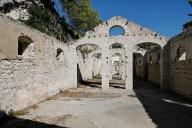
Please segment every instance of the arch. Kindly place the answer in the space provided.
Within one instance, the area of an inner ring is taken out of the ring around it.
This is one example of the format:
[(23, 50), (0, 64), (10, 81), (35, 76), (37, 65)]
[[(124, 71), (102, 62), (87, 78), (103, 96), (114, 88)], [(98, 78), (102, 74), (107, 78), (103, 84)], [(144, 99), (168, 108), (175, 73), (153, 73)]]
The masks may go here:
[(186, 59), (186, 51), (184, 47), (181, 46), (177, 49), (176, 54), (176, 58), (175, 58), (177, 62), (181, 61), (185, 61)]
[(112, 26), (109, 30), (109, 36), (117, 36), (122, 35), (120, 36), (125, 35), (125, 30), (122, 26), (118, 25), (114, 25), (116, 26)]
[(31, 38), (25, 35), (22, 35), (18, 37), (18, 55), (25, 57), (29, 57), (32, 56), (33, 48), (32, 44), (33, 42)]
[[(162, 88), (163, 72), (163, 67), (162, 54), (162, 50), (163, 50), (161, 46), (157, 43), (151, 42), (144, 42), (136, 45), (139, 50), (143, 50), (144, 48), (145, 54), (142, 56), (137, 58), (139, 59), (133, 61), (137, 61), (132, 63), (135, 65), (133, 65), (135, 74), (145, 80), (147, 80), (151, 82), (161, 86)], [(143, 63), (139, 63), (138, 61), (140, 61)]]
[(91, 57), (92, 53), (96, 53), (94, 52), (100, 50), (100, 47), (98, 45), (92, 44), (88, 44), (88, 43), (86, 44), (78, 45), (78, 47), (76, 47), (77, 59), (78, 70), (78, 74), (81, 74), (78, 76), (81, 76), (82, 80), (85, 81), (89, 80), (93, 78), (93, 70), (92, 72), (93, 66), (93, 59), (92, 55)]
[[(111, 56), (110, 64), (111, 62), (110, 69), (110, 80), (120, 81), (119, 82), (124, 86), (121, 88), (124, 88), (125, 72), (126, 72), (125, 68), (125, 64), (124, 55), (122, 53), (118, 52), (114, 52)], [(114, 86), (113, 83), (113, 81), (110, 85)]]
[(85, 59), (85, 55), (88, 56), (89, 54), (98, 50), (102, 50), (101, 49), (98, 45), (94, 44), (87, 44), (89, 43), (85, 44), (79, 45), (76, 47), (76, 51), (79, 51)]
[[(84, 37), (79, 40), (75, 41), (75, 43), (71, 44), (71, 48), (75, 49), (77, 50), (79, 46), (89, 44), (95, 45), (99, 46), (100, 49), (89, 51), (88, 49), (88, 58), (91, 57), (97, 52), (101, 52), (102, 54), (102, 62), (104, 69), (108, 71), (103, 71), (102, 82), (102, 87), (108, 87), (109, 83), (108, 81), (109, 77), (108, 68), (110, 62), (108, 57), (112, 57), (113, 53), (117, 52), (122, 54), (122, 57), (124, 61), (125, 69), (123, 70), (130, 70), (126, 72), (125, 71), (126, 88), (128, 89), (132, 89), (133, 82), (132, 81), (132, 76), (130, 72), (132, 72), (132, 68), (131, 66), (133, 61), (129, 61), (134, 59), (133, 58), (133, 54), (131, 53), (136, 53), (134, 52), (140, 53), (144, 56), (146, 54), (147, 50), (143, 49), (142, 51), (137, 49), (134, 49), (135, 46), (139, 44), (144, 44), (150, 42), (156, 42), (154, 43), (161, 47), (161, 51), (166, 44), (168, 39), (162, 36), (157, 33), (150, 30), (121, 17), (117, 16), (115, 16), (99, 25), (96, 27), (91, 31), (86, 32), (85, 37)], [(124, 30), (124, 35), (120, 36), (110, 36), (110, 31), (117, 27), (119, 27)], [(117, 46), (113, 47), (114, 44), (118, 44)], [(102, 53), (107, 53), (105, 54)]]
[(56, 57), (60, 57), (58, 56), (64, 51), (62, 49), (58, 48), (57, 51)]
[(156, 35), (146, 35), (148, 34), (140, 36), (136, 35), (135, 38), (137, 41), (138, 39), (138, 42), (134, 42), (133, 45), (133, 49), (134, 47), (135, 46), (141, 44), (151, 43), (154, 44), (158, 45), (162, 48), (166, 45), (167, 41), (166, 38), (159, 39), (161, 38), (154, 36)]
[(110, 45), (109, 48), (110, 49), (125, 49), (124, 45), (120, 43), (114, 43)]
[(142, 50), (147, 51), (151, 49), (159, 48), (163, 48), (162, 47), (159, 43), (153, 42), (141, 42), (143, 43), (138, 43), (134, 46), (135, 47), (133, 48), (138, 47), (136, 48)]
[(133, 52), (134, 53), (135, 53), (139, 54), (143, 56), (146, 54), (147, 50), (144, 49), (139, 47), (137, 44), (135, 47), (134, 45)]
[(98, 52), (98, 53), (93, 54), (92, 57), (94, 57), (98, 59), (100, 59), (102, 55), (102, 54)]
[[(102, 40), (98, 40), (98, 38), (94, 38), (94, 40), (90, 38), (91, 39), (87, 39), (85, 36), (84, 38), (80, 39), (73, 43), (72, 42), (72, 46), (71, 44), (72, 48), (77, 49), (79, 47), (83, 45), (96, 45), (100, 47), (101, 49), (103, 46), (102, 42), (103, 44), (103, 41)], [(100, 43), (101, 41), (102, 43)]]
[(56, 58), (58, 60), (63, 60), (64, 56), (64, 51), (60, 48), (57, 49)]

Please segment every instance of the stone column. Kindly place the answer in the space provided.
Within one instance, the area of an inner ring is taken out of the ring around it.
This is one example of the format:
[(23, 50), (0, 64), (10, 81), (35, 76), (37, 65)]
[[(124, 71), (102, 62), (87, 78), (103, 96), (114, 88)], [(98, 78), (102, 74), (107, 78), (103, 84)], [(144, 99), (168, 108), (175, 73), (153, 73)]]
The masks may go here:
[(125, 88), (131, 90), (133, 89), (133, 54), (131, 50), (127, 49), (126, 50), (126, 54), (125, 58), (126, 62), (125, 61), (126, 65), (126, 77), (125, 84)]
[(160, 81), (160, 85), (161, 89), (169, 89), (170, 83), (170, 63), (171, 62), (167, 61), (168, 55), (162, 51), (160, 51), (160, 58), (161, 56), (160, 63), (160, 77), (161, 77)]
[(161, 52), (161, 64), (160, 62), (161, 66), (160, 64), (161, 78), (161, 88), (164, 89), (168, 90), (171, 89), (171, 62), (170, 57), (171, 59), (170, 46), (170, 42), (168, 42), (163, 48), (163, 50)]
[(109, 89), (109, 74), (110, 76), (109, 70), (110, 72), (109, 67), (109, 59), (108, 52), (106, 51), (104, 52), (102, 52), (102, 89)]
[(86, 74), (87, 72), (87, 79), (93, 79), (93, 57), (89, 55), (87, 59), (86, 65), (87, 69)]
[(72, 87), (77, 88), (77, 59), (76, 48), (75, 48), (71, 46), (69, 46), (68, 59), (68, 84)]
[(110, 54), (109, 59), (109, 80), (110, 80), (114, 79), (112, 77), (113, 66), (112, 61), (112, 54)]
[(122, 62), (121, 60), (122, 64), (122, 80), (125, 80), (126, 78), (126, 62), (125, 64), (126, 60), (124, 54), (122, 57)]

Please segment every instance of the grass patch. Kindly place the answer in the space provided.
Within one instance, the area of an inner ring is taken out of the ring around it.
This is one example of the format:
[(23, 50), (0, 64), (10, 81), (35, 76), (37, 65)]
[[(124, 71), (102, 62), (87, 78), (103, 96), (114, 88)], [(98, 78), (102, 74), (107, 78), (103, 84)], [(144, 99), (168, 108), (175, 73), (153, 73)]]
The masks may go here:
[(29, 114), (29, 112), (25, 111), (18, 111), (10, 110), (8, 113), (8, 115), (15, 117), (16, 117)]

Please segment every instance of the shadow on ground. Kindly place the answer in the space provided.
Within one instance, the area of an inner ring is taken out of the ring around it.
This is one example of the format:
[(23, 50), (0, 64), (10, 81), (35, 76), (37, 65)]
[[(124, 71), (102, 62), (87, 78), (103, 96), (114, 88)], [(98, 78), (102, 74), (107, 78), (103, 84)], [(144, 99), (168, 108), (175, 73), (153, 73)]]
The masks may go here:
[(62, 127), (54, 125), (44, 123), (40, 122), (38, 122), (30, 120), (19, 118), (7, 115), (7, 114), (4, 113), (6, 112), (0, 112), (0, 128), (68, 128), (66, 127)]
[(159, 89), (159, 87), (145, 81), (143, 81), (137, 78), (135, 78), (134, 83), (134, 90), (136, 93), (137, 98), (138, 98), (144, 107), (149, 116), (152, 120), (157, 126), (157, 128), (192, 128), (192, 101), (188, 99), (181, 96), (179, 96), (170, 92), (165, 92)]

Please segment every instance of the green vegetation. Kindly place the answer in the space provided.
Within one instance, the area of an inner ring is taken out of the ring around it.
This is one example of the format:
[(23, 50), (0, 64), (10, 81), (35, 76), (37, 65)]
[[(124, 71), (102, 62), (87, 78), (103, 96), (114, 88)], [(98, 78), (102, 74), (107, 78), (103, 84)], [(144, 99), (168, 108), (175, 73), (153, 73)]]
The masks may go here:
[(19, 116), (26, 115), (29, 113), (25, 111), (18, 111), (10, 110), (8, 113), (8, 115), (15, 117)]
[(91, 30), (96, 26), (101, 23), (101, 21), (98, 17), (98, 12), (93, 10), (91, 5), (90, 0), (61, 0), (62, 3), (69, 16), (71, 19), (75, 29), (80, 35), (84, 35), (86, 31)]
[[(183, 28), (184, 30), (188, 28), (192, 28), (192, 21), (191, 21), (187, 22), (187, 23), (183, 25)], [(188, 0), (188, 2), (190, 5), (191, 7), (192, 5), (192, 0)], [(189, 14), (189, 16), (192, 16), (192, 14)]]
[(97, 57), (95, 58), (100, 59), (102, 55), (101, 53), (97, 53), (99, 54), (95, 54), (94, 57)]
[(68, 29), (69, 25), (65, 22), (65, 19), (62, 19), (56, 16), (55, 16), (54, 12), (49, 5), (35, 4), (36, 3), (31, 4), (28, 8), (28, 11), (30, 15), (29, 19), (26, 21), (21, 21), (23, 22), (27, 25), (44, 33), (48, 35), (56, 37), (56, 38), (64, 41), (65, 42), (68, 38), (67, 34), (70, 33), (73, 37), (75, 34), (73, 33), (77, 32), (80, 35), (84, 35), (86, 31), (93, 29), (97, 25), (102, 22), (101, 21), (98, 17), (98, 13), (92, 9), (91, 4), (89, 0), (61, 0), (62, 3), (65, 11), (68, 13), (70, 19), (71, 19), (73, 26), (72, 25), (73, 28)]
[(97, 76), (93, 76), (94, 79), (101, 79), (101, 75), (99, 74), (95, 75)]
[(23, 22), (27, 25), (40, 31), (47, 34), (48, 35), (56, 37), (58, 39), (63, 36), (61, 35), (64, 34), (59, 31), (61, 30), (57, 30), (59, 29), (55, 27), (55, 23), (54, 22), (53, 17), (50, 11), (47, 11), (47, 9), (41, 6), (36, 5), (32, 4), (28, 9), (28, 11), (30, 15), (29, 19), (26, 21), (21, 21)]

